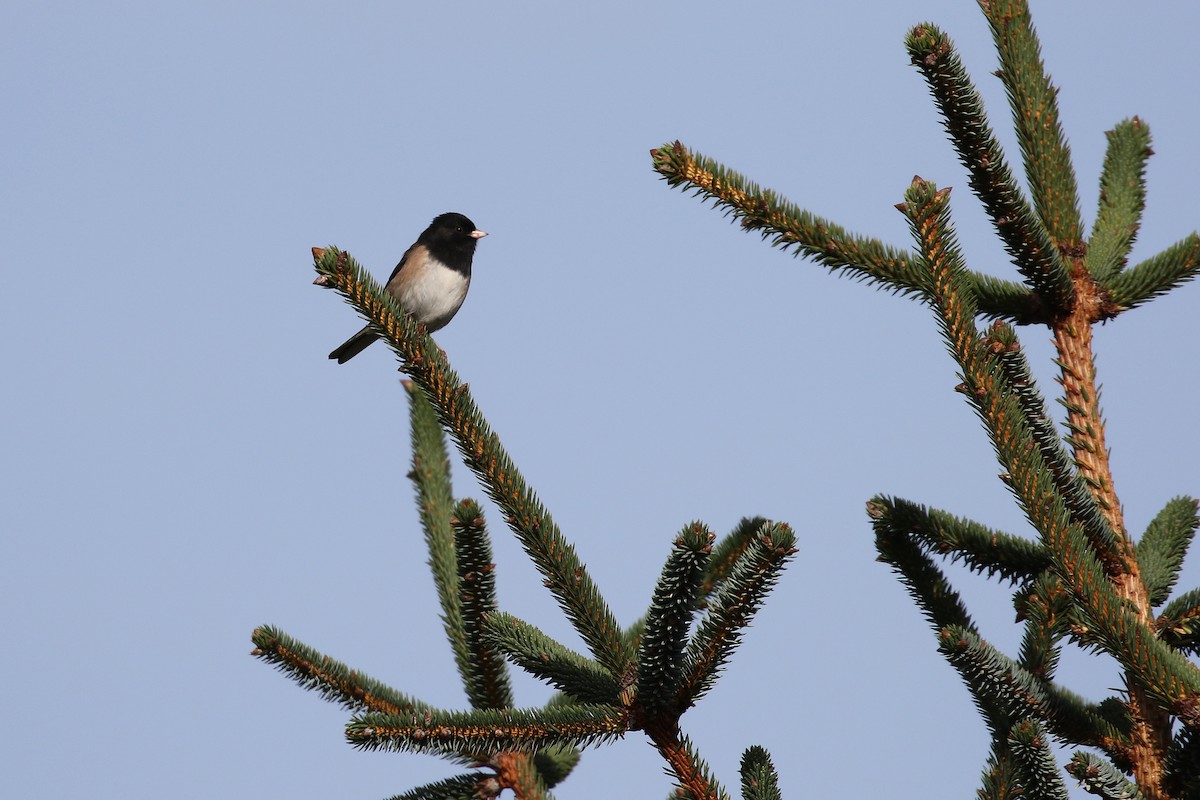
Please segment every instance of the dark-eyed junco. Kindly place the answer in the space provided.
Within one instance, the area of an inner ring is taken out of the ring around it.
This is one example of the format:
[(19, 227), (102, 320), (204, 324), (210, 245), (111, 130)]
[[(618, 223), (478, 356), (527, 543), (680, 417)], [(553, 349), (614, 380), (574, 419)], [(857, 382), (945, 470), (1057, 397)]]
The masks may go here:
[[(385, 289), (414, 320), (424, 325), (429, 333), (441, 329), (454, 317), (465, 299), (470, 284), (472, 260), (478, 240), (488, 234), (477, 229), (472, 221), (462, 214), (450, 212), (438, 215), (404, 254), (385, 285)], [(378, 338), (371, 326), (367, 326), (329, 354), (329, 358), (344, 363), (358, 354)]]

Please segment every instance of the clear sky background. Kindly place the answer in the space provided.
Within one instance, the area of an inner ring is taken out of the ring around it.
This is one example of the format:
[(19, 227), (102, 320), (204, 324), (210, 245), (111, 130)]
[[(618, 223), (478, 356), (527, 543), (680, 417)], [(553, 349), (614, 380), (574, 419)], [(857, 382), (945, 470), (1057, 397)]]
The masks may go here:
[[(759, 743), (773, 752), (787, 797), (971, 797), (988, 748), (985, 728), (918, 611), (875, 554), (864, 502), (879, 491), (926, 503), (1014, 532), (1030, 532), (1001, 483), (988, 440), (964, 399), (930, 311), (776, 251), (655, 177), (647, 151), (676, 137), (847, 228), (908, 247), (906, 220), (894, 209), (914, 173), (955, 189), (953, 207), (967, 257), (977, 270), (1014, 275), (968, 187), (902, 42), (909, 25), (932, 19), (954, 36), (1015, 163), (1017, 156), (985, 20), (967, 0), (831, 3), (65, 3), (9, 4), (0, 61), (0, 227), (6, 252), (0, 324), (9, 354), (3, 404), (3, 659), (0, 663), (0, 793), (7, 797), (387, 797), (457, 770), (432, 756), (356, 752), (342, 741), (347, 712), (306, 693), (249, 656), (251, 629), (266, 622), (431, 704), (464, 705), (442, 633), (409, 483), (406, 403), (390, 352), (380, 345), (340, 368), (325, 355), (361, 325), (351, 307), (312, 285), (311, 245), (338, 244), (383, 277), (435, 213), (461, 210), (484, 229), (468, 303), (437, 340), (625, 623), (642, 613), (675, 532), (694, 518), (725, 534), (742, 515), (763, 514), (794, 525), (801, 549), (719, 685), (683, 722), (728, 789), (744, 748)], [(1198, 227), (1197, 5), (1063, 0), (1033, 7), (1092, 220), (1106, 128), (1137, 113), (1154, 134), (1147, 214), (1134, 259), (1147, 258)], [(1097, 343), (1116, 478), (1131, 529), (1139, 532), (1171, 496), (1200, 493), (1194, 414), (1197, 286), (1189, 285), (1098, 330)], [(664, 797), (671, 784), (645, 739), (589, 751), (558, 797)], [(501, 606), (569, 642), (575, 641), (534, 571), (492, 508)], [(990, 639), (1012, 652), (1019, 640), (1007, 589), (953, 569)], [(1119, 684), (1110, 661), (1069, 656), (1063, 678), (1095, 699)], [(1022, 331), (1045, 391), (1054, 388), (1047, 331)], [(549, 690), (520, 676), (521, 703), (540, 704)], [(459, 464), (457, 493), (484, 496)], [(1200, 584), (1193, 560), (1180, 586)]]

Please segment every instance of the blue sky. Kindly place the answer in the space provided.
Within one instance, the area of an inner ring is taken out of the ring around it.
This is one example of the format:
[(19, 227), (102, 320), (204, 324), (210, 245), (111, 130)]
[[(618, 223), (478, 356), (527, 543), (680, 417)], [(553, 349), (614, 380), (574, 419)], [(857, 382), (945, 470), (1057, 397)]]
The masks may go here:
[[(9, 275), (0, 320), (10, 350), (4, 433), (3, 684), (6, 797), (387, 797), (455, 770), (435, 757), (356, 752), (342, 742), (345, 712), (305, 693), (248, 656), (250, 630), (265, 622), (438, 706), (464, 703), (441, 632), (409, 485), (405, 398), (389, 351), (378, 346), (340, 369), (324, 357), (360, 323), (334, 295), (312, 287), (310, 246), (338, 244), (383, 276), (435, 213), (461, 210), (492, 235), (480, 243), (472, 292), (458, 318), (435, 337), (625, 623), (642, 613), (674, 533), (697, 517), (723, 534), (748, 513), (780, 518), (796, 527), (801, 549), (716, 690), (684, 719), (687, 731), (731, 790), (742, 750), (757, 743), (773, 752), (787, 796), (970, 796), (988, 747), (982, 722), (900, 584), (876, 561), (863, 503), (878, 491), (929, 504), (1014, 532), (1029, 532), (1000, 482), (987, 438), (955, 387), (954, 370), (929, 311), (773, 250), (654, 176), (647, 150), (676, 138), (851, 229), (907, 247), (906, 221), (894, 208), (914, 173), (955, 189), (953, 209), (968, 260), (977, 270), (1011, 274), (901, 45), (909, 25), (932, 19), (954, 36), (1014, 161), (1016, 153), (985, 23), (972, 2), (607, 3), (584, 9), (553, 3), (206, 3), (24, 4), (5, 13), (0, 221)], [(1107, 128), (1136, 113), (1154, 134), (1147, 214), (1134, 259), (1146, 258), (1196, 229), (1200, 161), (1193, 5), (1064, 1), (1033, 6), (1046, 60), (1057, 83), (1090, 224)], [(1116, 478), (1131, 530), (1139, 531), (1171, 496), (1200, 493), (1193, 420), (1196, 285), (1100, 328), (1097, 343)], [(558, 797), (664, 797), (671, 783), (639, 735), (587, 755)], [(548, 594), (493, 510), (501, 605), (557, 636), (574, 641)], [(1018, 635), (1005, 589), (954, 571), (991, 639), (1012, 651)], [(1063, 676), (1097, 698), (1118, 680), (1104, 659), (1068, 657)], [(1053, 388), (1047, 332), (1022, 331), (1045, 390)], [(525, 677), (516, 680), (522, 703), (541, 703), (548, 691)], [(483, 497), (469, 474), (457, 468), (458, 494)], [(1180, 585), (1198, 585), (1194, 562)]]

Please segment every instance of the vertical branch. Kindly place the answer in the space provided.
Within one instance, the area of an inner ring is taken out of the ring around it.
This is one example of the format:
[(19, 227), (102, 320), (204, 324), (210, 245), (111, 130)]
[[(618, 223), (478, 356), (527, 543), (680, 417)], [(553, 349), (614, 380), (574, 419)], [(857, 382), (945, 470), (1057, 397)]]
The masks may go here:
[(1073, 260), (1083, 255), (1083, 231), (1076, 178), (1070, 157), (1070, 150), (1060, 122), (1057, 99), (1058, 89), (1053, 84), (1041, 58), (1040, 46), (1026, 0), (979, 0), (979, 4), (992, 29), (1001, 64), (998, 74), (1008, 95), (1026, 172), (1036, 210), (1058, 248)]
[[(1096, 306), (1081, 301), (1070, 315), (1053, 326), (1054, 343), (1057, 350), (1060, 373), (1058, 380), (1063, 390), (1062, 403), (1067, 411), (1068, 440), (1080, 476), (1087, 485), (1114, 533), (1124, 556), (1124, 570), (1131, 579), (1118, 582), (1125, 584), (1122, 593), (1137, 603), (1142, 610), (1148, 610), (1140, 579), (1136, 579), (1137, 566), (1132, 543), (1124, 525), (1123, 514), (1113, 483), (1109, 454), (1105, 438), (1105, 423), (1102, 416), (1093, 350), (1093, 324), (1095, 320), (1088, 312)], [(1084, 284), (1091, 284), (1090, 278), (1081, 275), (1077, 280), (1080, 285), (1080, 298), (1087, 296)]]
[(452, 649), (459, 672), (465, 677), (471, 670), (470, 650), (463, 624), (461, 604), (458, 592), (454, 535), (451, 524), (451, 513), (454, 503), (451, 481), (450, 464), (445, 438), (436, 411), (417, 387), (409, 380), (402, 383), (410, 401), (410, 431), (412, 450), (412, 467), (408, 475), (415, 488), (419, 518), (423, 529), (436, 591), (441, 609), (444, 628)]
[[(1064, 405), (1067, 410), (1068, 438), (1079, 474), (1087, 485), (1116, 536), (1116, 542), (1123, 552), (1124, 572), (1110, 576), (1118, 594), (1129, 601), (1147, 626), (1153, 625), (1152, 612), (1131, 539), (1125, 527), (1122, 509), (1113, 484), (1109, 452), (1105, 438), (1105, 424), (1101, 412), (1093, 348), (1093, 325), (1096, 318), (1087, 316), (1096, 305), (1081, 301), (1066, 319), (1052, 326), (1057, 351)], [(1136, 782), (1148, 800), (1167, 798), (1163, 785), (1171, 728), (1171, 715), (1144, 690), (1126, 670), (1125, 684), (1132, 723), (1130, 733), (1130, 757)], [(1076, 284), (1095, 286), (1086, 275), (1079, 275)]]
[(458, 577), (458, 596), (469, 659), (459, 666), (471, 705), (476, 708), (511, 708), (515, 703), (504, 657), (484, 635), (484, 620), (497, 609), (495, 575), (490, 542), (479, 505), (468, 498), (456, 504), (451, 521), (455, 531), (454, 539)]

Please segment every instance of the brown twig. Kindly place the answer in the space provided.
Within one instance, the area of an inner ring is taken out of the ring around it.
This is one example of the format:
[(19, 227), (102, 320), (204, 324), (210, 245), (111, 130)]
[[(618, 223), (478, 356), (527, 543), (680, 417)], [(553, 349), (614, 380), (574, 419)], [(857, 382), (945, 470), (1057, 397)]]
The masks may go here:
[[(1057, 351), (1064, 405), (1067, 409), (1068, 438), (1079, 473), (1087, 485), (1114, 533), (1122, 556), (1119, 571), (1110, 575), (1118, 594), (1130, 602), (1147, 625), (1153, 625), (1153, 614), (1136, 557), (1133, 543), (1125, 527), (1122, 508), (1114, 486), (1100, 403), (1093, 346), (1093, 325), (1105, 318), (1105, 296), (1084, 268), (1082, 256), (1072, 259), (1077, 301), (1071, 311), (1051, 325)], [(1131, 762), (1136, 783), (1147, 800), (1167, 800), (1162, 784), (1171, 734), (1171, 716), (1127, 675), (1126, 680), (1127, 704), (1132, 720), (1130, 735), (1132, 744), (1122, 753)]]

